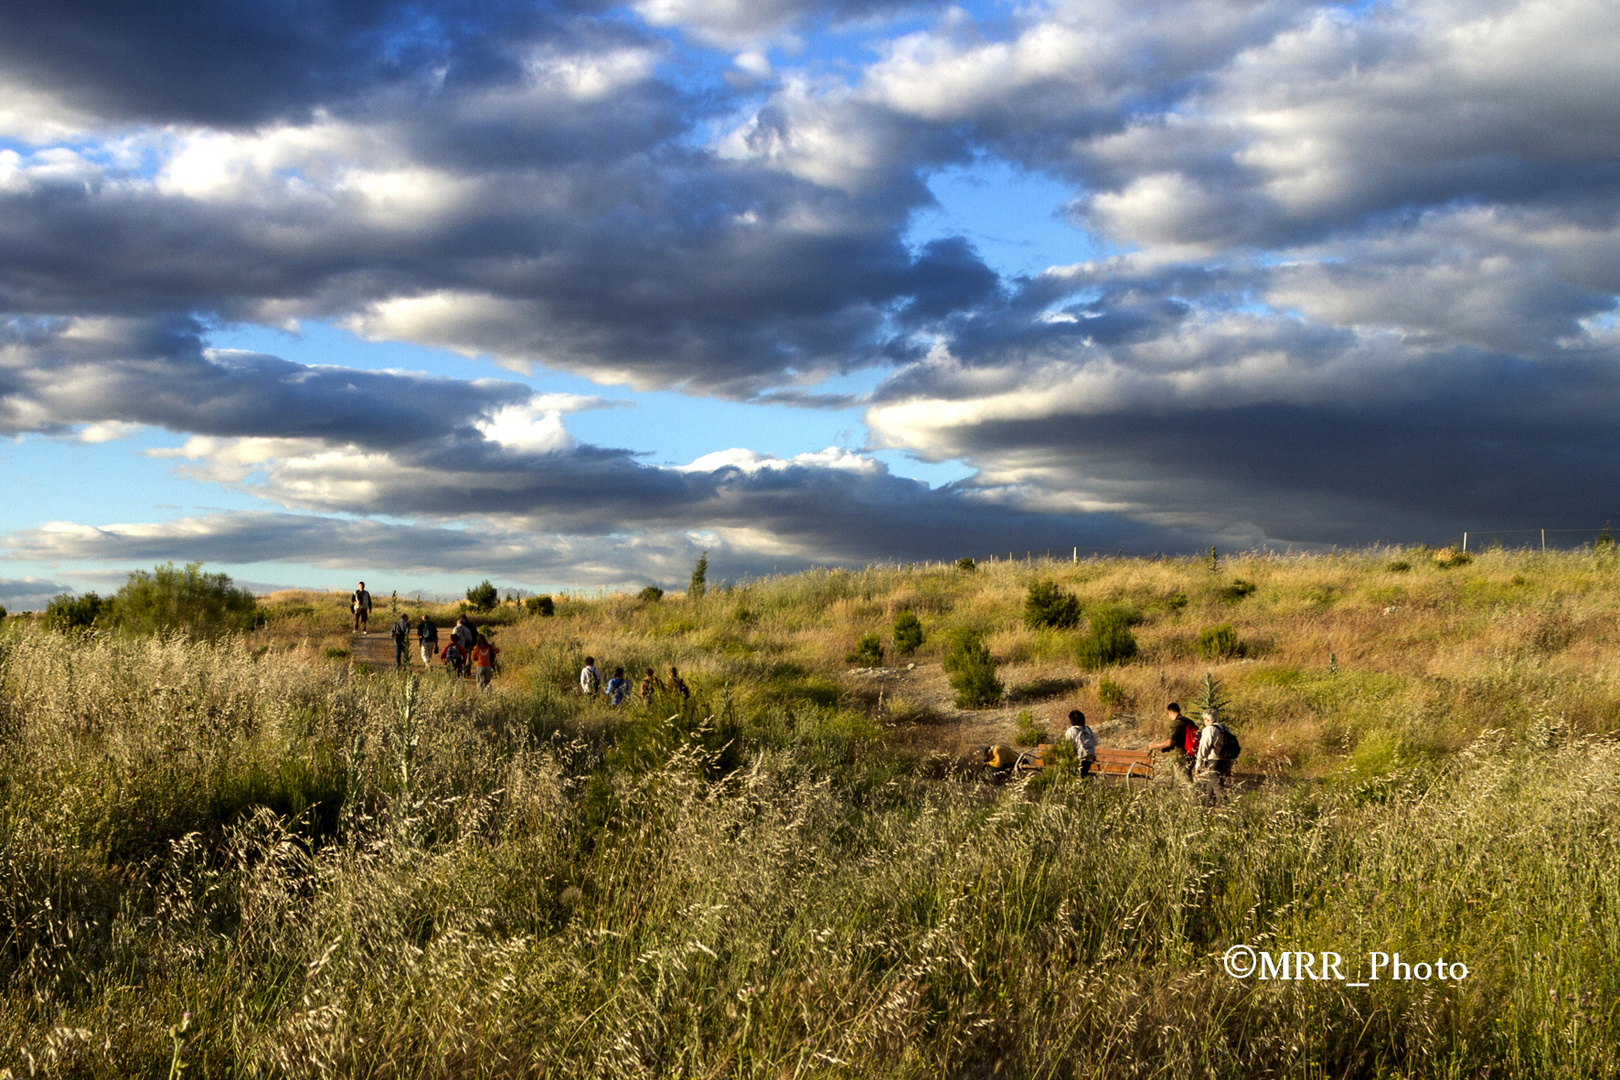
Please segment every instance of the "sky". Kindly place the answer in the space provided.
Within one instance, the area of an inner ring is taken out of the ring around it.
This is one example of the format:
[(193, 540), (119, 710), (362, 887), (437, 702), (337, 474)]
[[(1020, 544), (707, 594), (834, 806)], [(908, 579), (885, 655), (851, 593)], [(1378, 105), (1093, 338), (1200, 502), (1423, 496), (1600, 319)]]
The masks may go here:
[(1043, 551), (1171, 552), (1445, 541), (1467, 530), (1595, 529), (1616, 517), (1620, 456), (1620, 6), (1606, 0), (1417, 0), (1343, 5), (1272, 0), (1062, 0), (954, 5), (883, 0), (411, 0), (199, 0), (195, 4), (14, 0), (0, 9), (0, 604), (19, 611), (62, 591), (113, 590), (133, 568), (198, 561), (248, 584), (454, 594), (483, 578), (525, 591), (683, 585), (698, 554), (725, 580), (802, 568)]

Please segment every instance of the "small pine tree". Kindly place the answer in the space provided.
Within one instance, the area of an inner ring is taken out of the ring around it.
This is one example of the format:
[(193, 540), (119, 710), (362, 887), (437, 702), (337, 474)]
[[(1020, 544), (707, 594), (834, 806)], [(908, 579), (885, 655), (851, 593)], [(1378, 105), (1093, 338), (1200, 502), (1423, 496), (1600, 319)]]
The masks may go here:
[(853, 651), (845, 656), (846, 662), (856, 664), (863, 667), (878, 667), (882, 665), (884, 652), (879, 635), (873, 632), (867, 632), (860, 636)]
[(1053, 581), (1036, 581), (1029, 585), (1023, 615), (1024, 624), (1031, 628), (1051, 627), (1065, 629), (1075, 627), (1080, 619), (1082, 610), (1078, 598), (1073, 594), (1061, 589)]
[(1127, 612), (1117, 607), (1108, 606), (1096, 609), (1091, 613), (1089, 631), (1078, 640), (1076, 647), (1076, 661), (1081, 670), (1096, 670), (1113, 664), (1122, 663), (1136, 656), (1138, 649), (1138, 643), (1129, 628), (1131, 618)]
[(663, 590), (656, 586), (649, 585), (643, 589), (638, 594), (638, 599), (644, 602), (651, 603), (659, 602), (664, 594)]
[(893, 645), (896, 656), (910, 656), (924, 643), (924, 634), (920, 621), (914, 612), (907, 610), (899, 613), (895, 620), (893, 628)]
[(1611, 529), (1610, 522), (1606, 521), (1604, 528), (1600, 533), (1595, 542), (1594, 547), (1602, 549), (1611, 549), (1615, 547), (1616, 541)]
[(1204, 712), (1212, 712), (1218, 719), (1223, 716), (1229, 705), (1228, 699), (1224, 695), (1218, 681), (1212, 673), (1207, 673), (1199, 692), (1193, 702), (1195, 709), (1200, 715)]
[(955, 637), (945, 655), (942, 665), (950, 677), (950, 684), (956, 692), (956, 704), (962, 708), (988, 707), (999, 703), (1005, 686), (996, 677), (996, 665), (981, 634), (970, 630), (961, 630)]
[(706, 549), (699, 557), (694, 566), (688, 589), (688, 598), (692, 600), (701, 600), (707, 591), (707, 583), (706, 578), (708, 565)]
[(466, 600), (472, 608), (480, 612), (487, 612), (494, 608), (499, 598), (498, 589), (486, 578), (479, 585), (469, 588), (466, 592)]

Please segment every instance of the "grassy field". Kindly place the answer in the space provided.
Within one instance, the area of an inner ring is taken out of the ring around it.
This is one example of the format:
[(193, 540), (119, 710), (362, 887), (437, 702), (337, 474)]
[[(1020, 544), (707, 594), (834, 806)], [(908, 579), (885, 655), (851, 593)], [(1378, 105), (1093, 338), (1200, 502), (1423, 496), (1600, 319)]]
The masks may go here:
[[(409, 676), (353, 664), (343, 599), (326, 593), (267, 597), (263, 630), (218, 644), (51, 634), (9, 619), (0, 640), (0, 1065), (18, 1076), (1611, 1076), (1620, 1071), (1620, 672), (1610, 657), (1620, 595), (1612, 552), (1486, 553), (1461, 566), (1425, 551), (1356, 552), (1342, 556), (980, 565), (805, 573), (712, 592), (700, 601), (560, 598), (552, 618), (500, 607), (485, 621), (504, 653), (495, 694), (478, 695), (437, 671)], [(990, 784), (967, 766), (977, 745), (1015, 739), (1079, 706), (1097, 721), (1105, 744), (1133, 747), (1158, 738), (1168, 698), (1191, 697), (1207, 672), (1221, 681), (1246, 752), (1241, 767), (1268, 780), (1210, 810), (1163, 785), (1118, 786), (1053, 774), (1036, 784)], [(1047, 579), (1083, 602), (1126, 609), (1139, 654), (1128, 665), (1082, 673), (1073, 661), (1078, 629), (1029, 629), (1020, 618), (1029, 583)], [(1346, 981), (1233, 979), (1220, 963), (1230, 945), (1345, 957), (1345, 974), (1365, 976), (1368, 953), (1467, 963), (1465, 979)], [(571, 692), (585, 653), (603, 667), (680, 666), (693, 700), (616, 710)], [(938, 663), (948, 636), (962, 627), (982, 632), (1011, 699), (983, 710), (956, 709)], [(845, 658), (870, 631), (887, 645), (895, 615), (909, 609), (921, 618), (926, 639), (915, 655), (856, 672)], [(1198, 654), (1200, 632), (1230, 623), (1242, 656)]]

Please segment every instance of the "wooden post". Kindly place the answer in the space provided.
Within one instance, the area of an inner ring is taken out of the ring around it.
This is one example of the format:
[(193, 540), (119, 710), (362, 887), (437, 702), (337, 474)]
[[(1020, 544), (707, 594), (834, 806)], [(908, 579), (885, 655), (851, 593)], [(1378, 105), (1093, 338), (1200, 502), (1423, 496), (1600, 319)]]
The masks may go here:
[(1541, 528), (1541, 550), (1544, 555), (1546, 551), (1546, 542), (1545, 529)]
[(1462, 551), (1467, 552), (1467, 540), (1468, 534), (1466, 530), (1463, 534)]

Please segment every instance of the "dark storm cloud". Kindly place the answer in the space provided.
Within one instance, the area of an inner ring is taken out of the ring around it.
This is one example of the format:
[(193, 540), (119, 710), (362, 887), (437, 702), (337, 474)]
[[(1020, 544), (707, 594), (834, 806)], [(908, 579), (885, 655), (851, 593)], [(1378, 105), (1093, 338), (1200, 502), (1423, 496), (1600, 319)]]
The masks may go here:
[(509, 74), (515, 63), (510, 44), (540, 35), (557, 35), (568, 14), (601, 7), (592, 3), (523, 4), (492, 0), (203, 0), (181, 4), (153, 1), (15, 0), (0, 7), (0, 67), (35, 86), (57, 94), (77, 108), (114, 121), (145, 121), (235, 127), (281, 118), (301, 119), (317, 106), (340, 105), (381, 88), (429, 82), (483, 82)]
[(153, 321), (13, 319), (0, 324), (0, 433), (60, 432), (76, 424), (108, 422), (157, 426), (176, 432), (228, 437), (311, 438), (381, 447), (476, 434), (471, 425), (500, 406), (526, 403), (532, 392), (520, 384), (494, 381), (475, 382), (401, 374), (306, 366), (263, 354), (205, 351), (200, 326), (189, 318)]
[(0, 604), (12, 615), (22, 611), (43, 609), (54, 596), (75, 591), (67, 585), (51, 581), (27, 578), (23, 579), (0, 579)]

